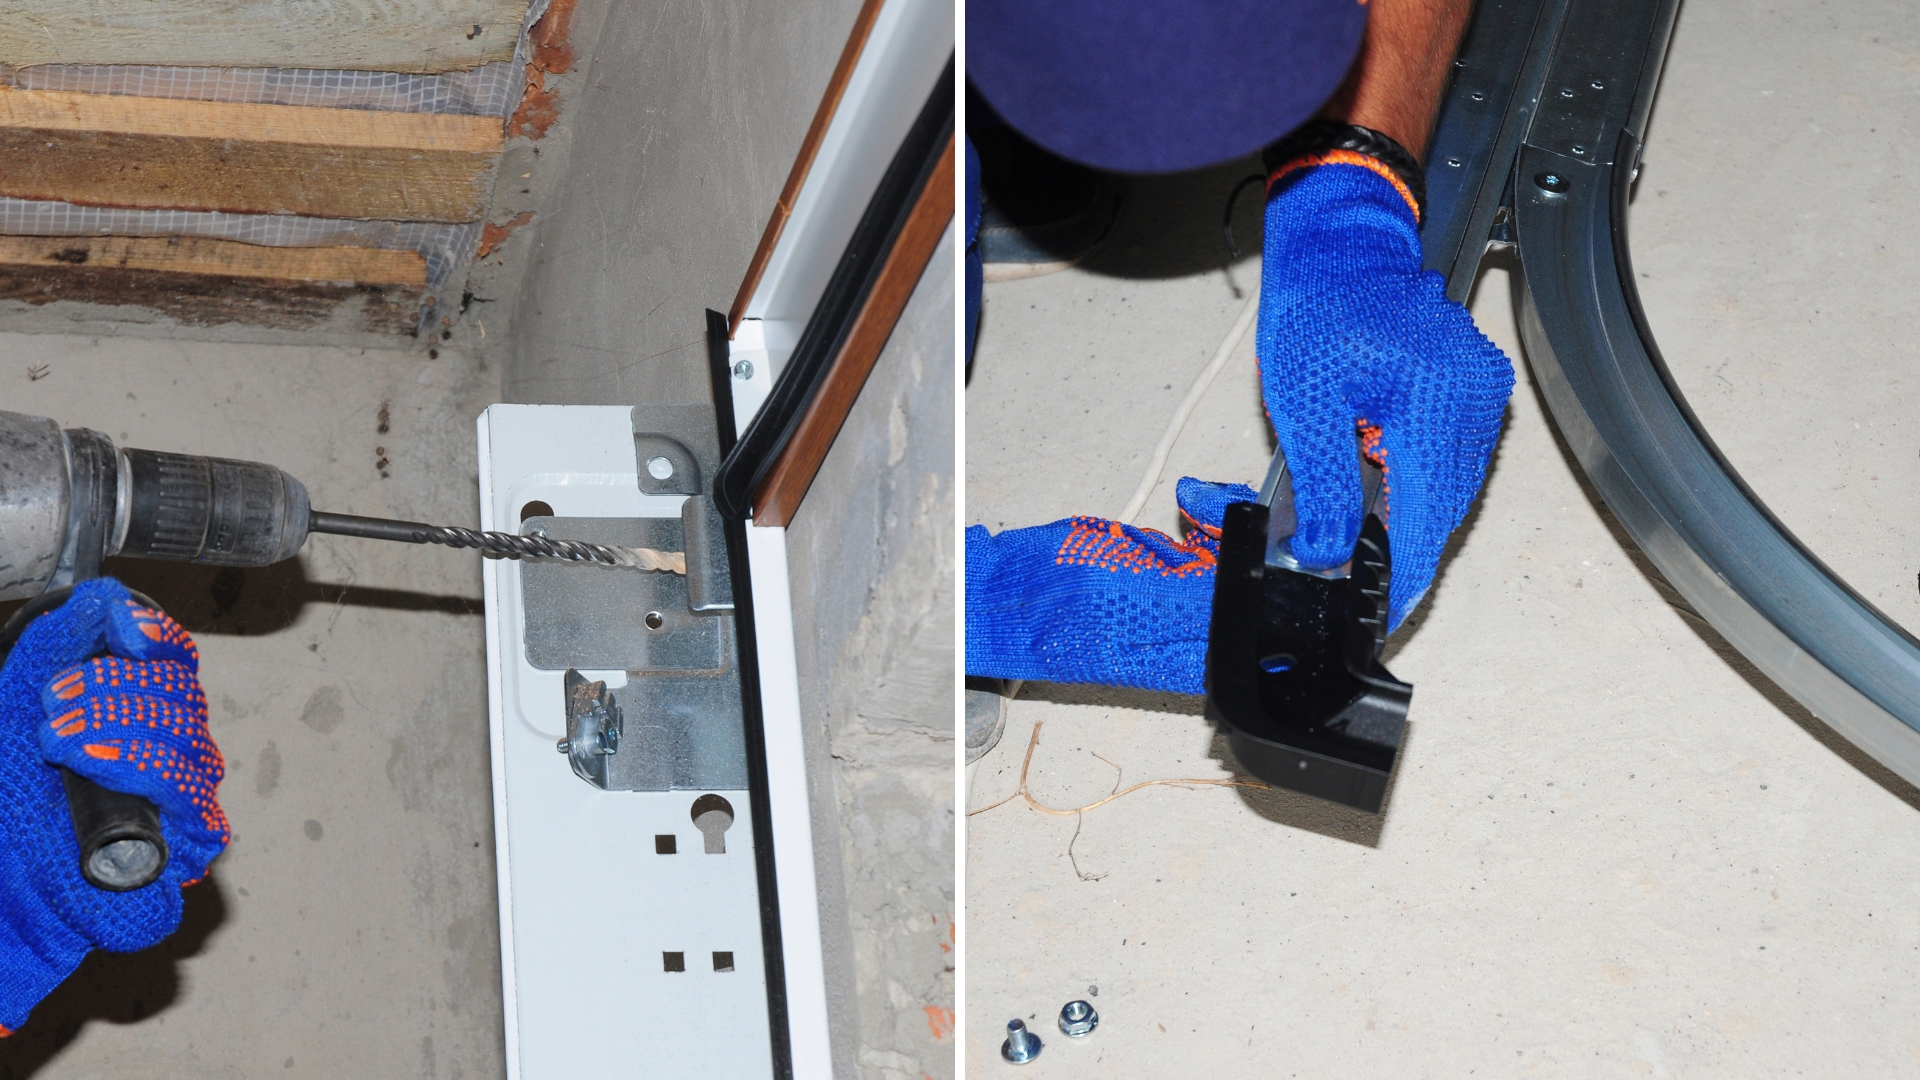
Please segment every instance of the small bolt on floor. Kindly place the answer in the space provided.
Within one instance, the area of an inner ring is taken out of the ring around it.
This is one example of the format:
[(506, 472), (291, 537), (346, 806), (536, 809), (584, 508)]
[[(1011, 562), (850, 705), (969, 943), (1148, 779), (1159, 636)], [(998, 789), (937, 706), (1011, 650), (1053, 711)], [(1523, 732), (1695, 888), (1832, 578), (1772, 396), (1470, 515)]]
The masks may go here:
[(1015, 1064), (1024, 1064), (1031, 1061), (1038, 1056), (1043, 1048), (1043, 1044), (1039, 1037), (1026, 1028), (1024, 1021), (1017, 1019), (1012, 1019), (1007, 1024), (1008, 1035), (1001, 1048), (1001, 1055), (1007, 1062)]

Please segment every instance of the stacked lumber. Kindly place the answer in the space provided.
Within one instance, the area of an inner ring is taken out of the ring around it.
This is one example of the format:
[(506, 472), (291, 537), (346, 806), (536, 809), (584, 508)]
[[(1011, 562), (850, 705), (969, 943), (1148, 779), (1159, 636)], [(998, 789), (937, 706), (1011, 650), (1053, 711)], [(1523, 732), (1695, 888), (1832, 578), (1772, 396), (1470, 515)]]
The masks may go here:
[[(516, 55), (526, 0), (341, 0), (317, 5), (255, 0), (0, 0), (0, 300), (42, 305), (63, 301), (142, 308), (179, 323), (414, 333), (433, 309), (478, 240), (510, 104), (518, 98)], [(494, 91), (492, 105), (441, 104), (446, 86), (469, 90), (489, 79), (514, 92)], [(386, 99), (359, 90), (384, 82), (403, 91)]]

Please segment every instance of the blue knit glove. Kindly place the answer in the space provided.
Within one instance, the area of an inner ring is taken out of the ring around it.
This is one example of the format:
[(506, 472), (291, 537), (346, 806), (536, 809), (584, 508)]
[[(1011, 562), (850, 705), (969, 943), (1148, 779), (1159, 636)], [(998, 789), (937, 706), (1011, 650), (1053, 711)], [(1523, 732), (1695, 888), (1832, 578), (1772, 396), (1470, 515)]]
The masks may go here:
[[(7, 841), (0, 845), (0, 1034), (19, 1028), (31, 1008), (74, 970), (91, 947), (126, 953), (149, 947), (172, 933), (182, 919), (182, 887), (199, 879), (226, 844), (230, 831), (214, 795), (224, 764), (208, 733), (206, 701), (197, 677), (198, 653), (190, 638), (172, 619), (133, 600), (124, 586), (108, 578), (80, 583), (63, 606), (32, 621), (0, 671), (0, 826)], [(78, 873), (79, 852), (57, 763), (105, 787), (148, 797), (158, 806), (170, 861), (159, 879), (138, 890), (115, 894), (92, 887)]]
[[(1410, 201), (1383, 166), (1335, 155), (1334, 162), (1295, 162), (1278, 171), (1267, 206), (1261, 306), (1256, 341), (1266, 405), (1290, 464), (1297, 521), (1292, 553), (1308, 568), (1336, 567), (1350, 559), (1364, 513), (1355, 433), (1369, 434), (1368, 454), (1385, 465), (1391, 561), (1390, 626), (1397, 627), (1430, 587), (1447, 535), (1461, 522), (1480, 488), (1513, 382), (1512, 364), (1477, 330), (1465, 308), (1446, 300), (1441, 275), (1422, 271), (1418, 224)], [(1227, 503), (1256, 497), (1246, 486), (1210, 484), (1187, 478), (1178, 485), (1179, 506), (1196, 528), (1185, 541), (1100, 519), (1078, 518), (992, 536), (979, 525), (967, 530), (967, 673), (980, 676), (1110, 684), (1198, 694), (1203, 683), (1219, 525)]]
[(1228, 502), (1253, 500), (1255, 493), (1243, 485), (1215, 485), (1184, 477), (1177, 486), (1177, 501), (1193, 527), (1184, 540), (1105, 519), (1078, 517), (993, 535), (977, 524), (966, 531), (966, 670), (969, 675), (1013, 679), (1107, 684), (1191, 694), (1204, 693), (1205, 662), (1221, 520)]
[(1296, 560), (1310, 568), (1331, 568), (1350, 560), (1364, 513), (1355, 445), (1356, 426), (1378, 430), (1378, 442), (1369, 455), (1384, 458), (1392, 565), (1389, 626), (1395, 629), (1427, 592), (1449, 533), (1459, 525), (1479, 492), (1514, 379), (1509, 359), (1477, 330), (1465, 308), (1446, 299), (1442, 275), (1423, 270), (1418, 225), (1411, 203), (1385, 169), (1335, 152), (1336, 164), (1300, 160), (1276, 171), (1266, 209), (1262, 291), (1256, 339), (1265, 403), (1291, 470), (1297, 526), (1291, 545)]

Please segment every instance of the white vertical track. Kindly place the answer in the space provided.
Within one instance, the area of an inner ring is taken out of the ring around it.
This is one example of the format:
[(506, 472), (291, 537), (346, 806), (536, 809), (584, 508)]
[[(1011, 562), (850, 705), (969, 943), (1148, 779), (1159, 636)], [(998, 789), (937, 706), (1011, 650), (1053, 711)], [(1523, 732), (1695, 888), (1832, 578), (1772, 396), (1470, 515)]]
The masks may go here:
[(872, 195), (954, 49), (953, 0), (886, 0), (877, 16), (762, 277), (743, 314), (763, 321), (768, 364), (776, 377), (797, 342)]
[[(744, 431), (768, 393), (880, 178), (958, 39), (952, 0), (886, 0), (779, 242), (747, 311), (749, 320), (733, 343), (738, 358), (754, 361), (754, 375), (734, 383), (737, 428)], [(759, 670), (793, 1080), (833, 1080), (821, 922), (801, 713), (786, 529), (749, 526), (746, 531)], [(517, 988), (505, 749), (509, 689), (503, 681), (500, 619), (487, 619), (498, 883), (500, 898), (506, 1057), (508, 1080), (521, 1080), (520, 1000)], [(482, 529), (497, 529), (489, 417), (478, 420)], [(494, 574), (488, 573), (484, 585), (488, 612), (498, 612), (501, 600)]]
[[(737, 431), (745, 432), (797, 341), (875, 188), (958, 40), (953, 0), (887, 0), (881, 9), (758, 287), (745, 308), (746, 321), (732, 343), (737, 354), (754, 362), (755, 374), (749, 385), (735, 384)], [(821, 927), (785, 529), (751, 525), (746, 528), (759, 672), (793, 1073), (795, 1080), (833, 1080)]]
[[(500, 666), (491, 659), (500, 656), (500, 620), (490, 617), (484, 619), (489, 671), (489, 708), (491, 776), (494, 795), (494, 821), (503, 999), (505, 1057), (508, 1080), (520, 1080), (520, 1067), (517, 1001), (511, 891), (511, 874), (508, 820), (505, 800), (506, 780), (504, 725), (506, 699)], [(480, 526), (483, 531), (494, 530), (490, 417), (484, 410), (476, 421), (480, 494)], [(484, 610), (491, 613), (499, 610), (495, 574), (483, 573)]]
[(832, 1080), (832, 1071), (821, 928), (805, 758), (785, 528), (752, 526), (746, 528), (768, 776), (768, 802), (771, 816), (789, 1019), (789, 1035), (795, 1080)]
[[(687, 830), (691, 792), (598, 792), (579, 780), (553, 748), (564, 727), (560, 671), (532, 668), (524, 652), (519, 563), (488, 559), (482, 574), (488, 606), (488, 683), (503, 962), (502, 981), (508, 1075), (515, 1080), (584, 1080), (642, 1075), (659, 1080), (750, 1080), (771, 1075), (773, 1032), (766, 1022), (768, 1001), (753, 843), (739, 844), (713, 856), (656, 860), (654, 837)], [(563, 517), (678, 518), (684, 496), (648, 496), (638, 489), (629, 407), (494, 405), (480, 424), (484, 525), (514, 529), (521, 504), (537, 498)], [(731, 974), (693, 964), (665, 969), (660, 958), (682, 948), (688, 960), (708, 951), (734, 951)], [(580, 1028), (583, 1003), (619, 1002), (613, 1020)], [(743, 818), (755, 812), (749, 790), (724, 790)], [(626, 671), (589, 671), (588, 678), (625, 679)]]

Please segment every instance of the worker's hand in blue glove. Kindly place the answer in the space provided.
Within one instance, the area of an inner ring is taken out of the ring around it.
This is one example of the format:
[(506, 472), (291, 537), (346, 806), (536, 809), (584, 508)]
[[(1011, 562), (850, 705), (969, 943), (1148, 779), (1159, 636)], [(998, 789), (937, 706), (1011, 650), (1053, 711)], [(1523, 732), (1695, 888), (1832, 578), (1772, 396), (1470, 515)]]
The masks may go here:
[[(1261, 303), (1256, 341), (1266, 405), (1290, 464), (1298, 525), (1291, 545), (1296, 558), (1311, 569), (1335, 567), (1350, 560), (1364, 512), (1355, 434), (1364, 427), (1378, 437), (1367, 452), (1385, 465), (1392, 572), (1389, 625), (1397, 627), (1429, 588), (1448, 534), (1461, 522), (1480, 488), (1514, 379), (1511, 364), (1475, 327), (1464, 307), (1446, 300), (1441, 275), (1423, 271), (1415, 208), (1388, 170), (1363, 157), (1337, 153), (1326, 159), (1284, 165), (1273, 179), (1267, 208)], [(1100, 519), (1078, 518), (992, 536), (977, 525), (967, 533), (967, 672), (979, 676), (1111, 684), (1202, 693), (1219, 525), (1227, 502), (1252, 500), (1252, 489), (1183, 479), (1177, 496), (1195, 528), (1186, 541)]]
[[(100, 579), (79, 584), (64, 605), (27, 625), (0, 672), (0, 895), (0, 1030), (17, 1030), (35, 1004), (72, 972), (92, 947), (123, 953), (150, 947), (174, 931), (182, 918), (182, 887), (199, 879), (227, 843), (230, 830), (214, 794), (225, 769), (208, 731), (206, 701), (197, 677), (198, 653), (189, 636), (170, 618), (139, 603), (116, 580)], [(90, 886), (79, 874), (79, 851), (57, 764), (111, 789), (145, 796), (157, 805), (170, 859), (159, 880), (139, 889), (115, 894)]]
[(1193, 694), (1204, 693), (1205, 661), (1221, 521), (1228, 502), (1253, 500), (1255, 492), (1242, 485), (1216, 485), (1183, 477), (1176, 498), (1192, 527), (1184, 540), (1105, 519), (1078, 517), (991, 536), (983, 526), (971, 526), (966, 533), (966, 670), (969, 675), (1043, 681), (1096, 683)]
[(1297, 526), (1291, 545), (1296, 560), (1312, 569), (1334, 568), (1350, 560), (1364, 514), (1356, 447), (1356, 425), (1379, 429), (1376, 453), (1384, 458), (1391, 560), (1390, 627), (1397, 627), (1428, 590), (1449, 533), (1461, 523), (1481, 487), (1513, 382), (1512, 363), (1476, 328), (1466, 308), (1445, 298), (1443, 276), (1424, 270), (1413, 200), (1382, 165), (1338, 151), (1285, 164), (1271, 178), (1265, 223), (1262, 293), (1256, 335), (1265, 403), (1291, 470)]

